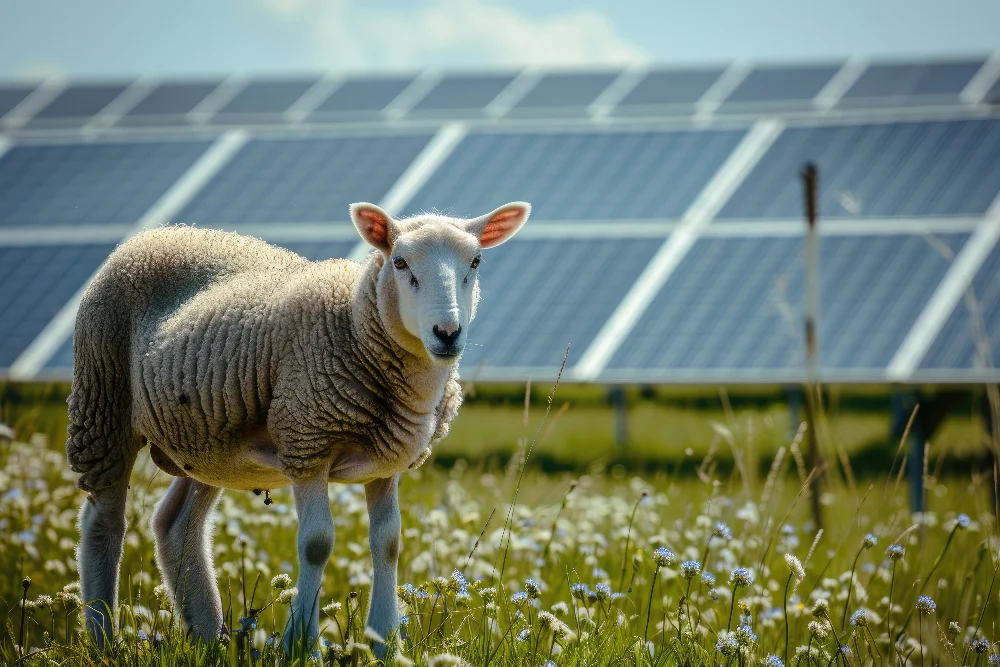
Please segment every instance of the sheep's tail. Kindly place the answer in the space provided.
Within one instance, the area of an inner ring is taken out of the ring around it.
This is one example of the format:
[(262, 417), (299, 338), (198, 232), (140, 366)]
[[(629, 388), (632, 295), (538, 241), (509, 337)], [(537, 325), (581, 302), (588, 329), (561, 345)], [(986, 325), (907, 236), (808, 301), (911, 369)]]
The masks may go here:
[(74, 340), (74, 364), (72, 388), (68, 399), (69, 421), (66, 451), (70, 468), (81, 475), (77, 486), (87, 491), (95, 491), (119, 482), (131, 474), (130, 468), (141, 443), (133, 426), (129, 364), (132, 323), (126, 296), (118, 292), (107, 278), (107, 272), (102, 270), (85, 294), (77, 316)]

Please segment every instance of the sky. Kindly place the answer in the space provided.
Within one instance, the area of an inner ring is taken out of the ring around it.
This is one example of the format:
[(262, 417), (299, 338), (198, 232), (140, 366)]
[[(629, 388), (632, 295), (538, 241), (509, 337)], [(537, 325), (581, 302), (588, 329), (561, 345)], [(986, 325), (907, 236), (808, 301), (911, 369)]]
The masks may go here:
[(1000, 0), (843, 0), (820, 2), (809, 0), (615, 0), (582, 4), (565, 0), (424, 0), (420, 3), (395, 0), (0, 0), (0, 79), (32, 79), (48, 76), (102, 79), (140, 75), (161, 77), (220, 74), (413, 71), (429, 67), (443, 69), (501, 69), (525, 66), (617, 66), (625, 64), (665, 64), (718, 63), (740, 58), (759, 62), (822, 61), (857, 55), (886, 58), (978, 55), (1000, 50)]

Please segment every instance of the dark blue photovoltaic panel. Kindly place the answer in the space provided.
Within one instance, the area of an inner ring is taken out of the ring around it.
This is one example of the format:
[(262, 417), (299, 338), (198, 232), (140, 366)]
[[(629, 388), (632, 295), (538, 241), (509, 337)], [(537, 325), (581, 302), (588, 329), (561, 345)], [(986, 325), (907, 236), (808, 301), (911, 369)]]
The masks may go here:
[(562, 74), (549, 74), (542, 77), (538, 82), (510, 111), (509, 115), (536, 115), (540, 113), (573, 113), (582, 114), (619, 75), (618, 73), (566, 73)]
[(90, 143), (71, 145), (16, 145), (0, 158), (0, 227), (53, 225), (135, 223), (206, 150), (210, 141), (176, 141), (121, 143)]
[(40, 110), (28, 124), (28, 126), (56, 124), (60, 125), (83, 124), (90, 118), (102, 110), (123, 92), (127, 86), (123, 84), (103, 84), (101, 85), (77, 85), (66, 88), (47, 105)]
[(23, 101), (33, 90), (34, 86), (4, 86), (0, 88), (0, 117), (2, 117), (13, 109)]
[(618, 104), (614, 111), (615, 115), (641, 115), (676, 108), (690, 110), (719, 77), (723, 71), (720, 67), (713, 69), (669, 70), (655, 70), (648, 73)]
[[(461, 362), (463, 376), (472, 377), (480, 363), (487, 367), (560, 367), (568, 344), (573, 345), (569, 365), (585, 350), (665, 239), (661, 238), (605, 239), (561, 239), (529, 240), (516, 238), (500, 247), (484, 252), (480, 272), (481, 301), (475, 319), (469, 324), (468, 343)], [(562, 270), (576, 266), (581, 270)]]
[[(698, 240), (675, 270), (608, 365), (607, 374), (648, 374), (702, 377), (734, 371), (731, 375), (769, 369), (804, 370), (803, 315), (803, 239), (799, 237), (704, 237)], [(887, 365), (947, 270), (950, 262), (936, 245), (924, 237), (903, 235), (826, 236), (820, 240), (821, 300), (820, 323), (820, 361), (822, 369), (881, 369)], [(937, 238), (953, 254), (966, 241), (967, 234), (948, 234)]]
[(407, 206), (411, 213), (438, 208), (457, 215), (481, 215), (509, 201), (521, 200), (532, 203), (532, 220), (558, 220), (675, 219), (681, 216), (742, 138), (743, 131), (700, 131), (572, 132), (560, 133), (485, 133), (468, 135)]
[(972, 281), (971, 294), (960, 300), (956, 307), (930, 347), (920, 365), (920, 369), (969, 369), (984, 370), (997, 368), (1000, 363), (1000, 245), (994, 247)]
[(404, 77), (389, 77), (373, 79), (349, 80), (335, 90), (323, 103), (318, 106), (310, 117), (310, 120), (333, 118), (340, 116), (374, 116), (396, 98), (414, 80), (412, 76)]
[(756, 68), (736, 87), (719, 108), (720, 112), (733, 111), (745, 104), (777, 103), (784, 108), (810, 108), (813, 99), (839, 70), (842, 65), (817, 65), (798, 67), (770, 67)]
[(1000, 119), (981, 119), (960, 121), (889, 123), (882, 124), (787, 128), (717, 216), (721, 219), (799, 219), (803, 216), (802, 189), (799, 173), (805, 161), (814, 161), (819, 167), (820, 217), (843, 218), (909, 216), (978, 215), (986, 211), (1000, 190)]
[(288, 80), (258, 81), (249, 83), (218, 112), (213, 121), (226, 122), (236, 115), (277, 116), (283, 113), (299, 99), (317, 82), (317, 77), (304, 80)]
[(988, 104), (996, 105), (1000, 105), (1000, 78), (998, 78), (986, 94), (983, 101)]
[(298, 241), (290, 243), (283, 243), (279, 242), (274, 244), (288, 249), (312, 261), (321, 261), (333, 258), (347, 258), (357, 243), (357, 241)]
[(907, 103), (925, 105), (937, 101), (945, 103), (957, 103), (959, 94), (982, 66), (983, 59), (969, 61), (921, 64), (877, 64), (869, 66), (838, 103), (844, 107)]
[(121, 122), (127, 123), (148, 123), (148, 116), (183, 116), (191, 111), (219, 86), (219, 81), (194, 83), (165, 83), (158, 86), (128, 112)]
[(386, 193), (428, 142), (430, 134), (309, 139), (256, 139), (251, 141), (211, 180), (175, 219), (180, 222), (203, 225), (229, 225), (241, 223), (347, 221), (349, 204), (360, 201), (378, 202)]
[(85, 283), (114, 248), (114, 244), (88, 244), (84, 245), (59, 246), (55, 245), (0, 247), (0, 368), (9, 367), (65, 304)]
[(503, 91), (515, 77), (512, 73), (501, 75), (453, 76), (445, 78), (411, 109), (410, 114), (416, 114), (447, 111), (470, 111), (479, 112)]

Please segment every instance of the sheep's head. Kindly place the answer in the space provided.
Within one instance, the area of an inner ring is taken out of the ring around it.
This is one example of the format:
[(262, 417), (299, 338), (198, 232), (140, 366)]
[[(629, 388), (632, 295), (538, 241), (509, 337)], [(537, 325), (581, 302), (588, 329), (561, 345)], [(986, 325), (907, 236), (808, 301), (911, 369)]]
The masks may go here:
[(499, 245), (515, 234), (529, 216), (530, 204), (515, 202), (503, 206), (483, 216), (472, 219), (461, 219), (429, 214), (396, 221), (376, 205), (361, 203), (351, 205), (351, 217), (363, 239), (378, 250), (384, 258), (378, 285), (379, 312), (391, 332), (401, 327), (404, 336), (416, 338), (434, 363), (451, 364), (458, 360), (466, 344), (468, 324), (474, 315), (478, 291), (478, 270), (481, 250)]

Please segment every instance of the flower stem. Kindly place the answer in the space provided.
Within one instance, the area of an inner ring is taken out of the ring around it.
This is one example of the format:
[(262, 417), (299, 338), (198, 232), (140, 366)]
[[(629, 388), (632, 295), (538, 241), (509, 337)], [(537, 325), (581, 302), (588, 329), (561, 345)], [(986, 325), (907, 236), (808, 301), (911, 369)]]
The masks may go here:
[(787, 665), (788, 658), (789, 636), (789, 627), (787, 606), (790, 584), (794, 575), (791, 572), (786, 583), (785, 592), (783, 600), (783, 606), (785, 630), (784, 660), (783, 664)]
[(650, 621), (653, 599), (658, 572), (660, 568), (656, 566), (651, 584), (647, 612), (647, 616), (644, 633), (644, 642), (648, 641), (648, 628)]
[(862, 548), (857, 554), (852, 565), (850, 577), (847, 588), (847, 596), (843, 612), (842, 625), (842, 631), (846, 629), (847, 618), (853, 586), (853, 579), (857, 563), (863, 550)]

